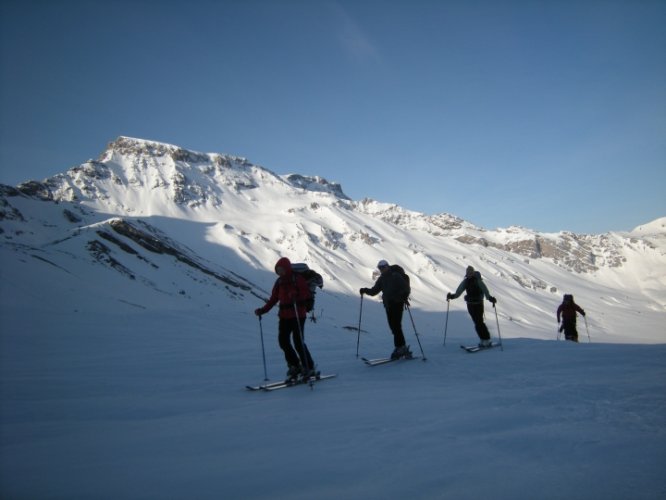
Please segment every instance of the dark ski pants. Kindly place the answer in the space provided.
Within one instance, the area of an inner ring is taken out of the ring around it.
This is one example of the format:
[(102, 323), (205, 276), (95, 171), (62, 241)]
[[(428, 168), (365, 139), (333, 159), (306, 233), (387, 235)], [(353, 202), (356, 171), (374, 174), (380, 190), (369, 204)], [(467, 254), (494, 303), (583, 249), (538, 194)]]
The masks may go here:
[(314, 362), (307, 347), (301, 339), (301, 335), (304, 335), (304, 329), (306, 318), (304, 317), (299, 320), (295, 318), (285, 319), (280, 318), (278, 327), (279, 331), (278, 336), (279, 347), (283, 350), (287, 364), (290, 366), (296, 366), (300, 365), (310, 369), (314, 369)]
[(566, 341), (567, 340), (578, 342), (578, 334), (576, 326), (576, 322), (575, 319), (572, 321), (563, 320), (563, 328)]
[(477, 334), (481, 340), (490, 340), (490, 333), (485, 323), (483, 318), (484, 314), (484, 303), (471, 303), (467, 302), (467, 308), (469, 313), (474, 323), (475, 329)]
[(385, 307), (388, 323), (394, 338), (394, 347), (401, 347), (406, 344), (404, 334), (402, 328), (402, 320), (404, 307), (404, 303), (400, 302), (393, 302), (389, 303), (384, 303)]

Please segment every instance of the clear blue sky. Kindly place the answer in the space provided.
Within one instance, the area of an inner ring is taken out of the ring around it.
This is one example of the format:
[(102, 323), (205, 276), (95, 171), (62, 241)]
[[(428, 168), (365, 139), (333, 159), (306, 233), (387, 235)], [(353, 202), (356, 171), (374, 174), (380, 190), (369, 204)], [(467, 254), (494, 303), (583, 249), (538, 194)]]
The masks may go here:
[(319, 175), (339, 183), (353, 200), (368, 197), (427, 213), (449, 212), (489, 229), (517, 224), (542, 231), (568, 230), (589, 233), (628, 229), (666, 214), (666, 2), (662, 0), (458, 1), (327, 1), (305, 0), (241, 1), (1, 0), (0, 183), (14, 185), (29, 179), (41, 180), (99, 155), (109, 141), (124, 135), (172, 143), (192, 150), (236, 154), (281, 174)]

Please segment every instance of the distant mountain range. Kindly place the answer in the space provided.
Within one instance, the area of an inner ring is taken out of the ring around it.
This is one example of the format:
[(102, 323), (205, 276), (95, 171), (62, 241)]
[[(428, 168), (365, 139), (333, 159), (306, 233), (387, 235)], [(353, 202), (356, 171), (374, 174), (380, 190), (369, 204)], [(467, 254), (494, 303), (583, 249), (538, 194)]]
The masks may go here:
[(502, 306), (503, 316), (516, 326), (515, 336), (536, 329), (563, 292), (572, 292), (597, 313), (596, 326), (622, 342), (637, 318), (628, 317), (640, 311), (641, 337), (649, 341), (666, 340), (662, 325), (666, 310), (666, 217), (648, 223), (630, 232), (584, 235), (569, 232), (541, 233), (519, 227), (485, 230), (450, 214), (425, 215), (371, 199), (351, 200), (339, 185), (317, 176), (279, 175), (238, 156), (192, 152), (177, 146), (120, 136), (97, 158), (43, 181), (30, 181), (14, 186), (0, 185), (0, 248), (2, 252), (3, 301), (7, 307), (29, 299), (30, 294), (4, 301), (19, 281), (55, 300), (70, 293), (94, 293), (111, 301), (141, 308), (207, 306), (225, 296), (247, 310), (267, 295), (273, 278), (266, 274), (281, 255), (306, 262), (325, 276), (326, 290), (341, 297), (357, 298), (358, 286), (371, 284), (373, 266), (381, 257), (400, 264), (413, 276), (414, 306), (429, 310), (441, 309), (445, 292), (454, 289), (468, 263), (480, 270)]

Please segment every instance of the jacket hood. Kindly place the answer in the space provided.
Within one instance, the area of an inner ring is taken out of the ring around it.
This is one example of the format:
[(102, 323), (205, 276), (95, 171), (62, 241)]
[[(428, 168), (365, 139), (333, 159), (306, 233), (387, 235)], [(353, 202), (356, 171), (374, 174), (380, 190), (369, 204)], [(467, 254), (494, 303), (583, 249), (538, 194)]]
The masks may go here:
[(292, 273), (292, 268), (291, 263), (289, 259), (285, 257), (283, 257), (279, 259), (275, 265), (275, 271), (277, 274), (277, 268), (282, 266), (285, 270), (285, 275), (289, 277)]

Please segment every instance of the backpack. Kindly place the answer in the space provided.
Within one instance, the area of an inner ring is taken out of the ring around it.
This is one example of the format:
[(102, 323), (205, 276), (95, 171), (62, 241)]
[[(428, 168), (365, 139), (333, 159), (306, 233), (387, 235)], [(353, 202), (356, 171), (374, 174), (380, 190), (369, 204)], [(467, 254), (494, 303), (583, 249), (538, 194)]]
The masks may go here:
[(309, 312), (314, 309), (316, 291), (317, 287), (323, 288), (323, 279), (321, 275), (308, 267), (307, 263), (292, 263), (292, 272), (301, 275), (307, 283), (310, 291), (310, 296), (306, 302), (306, 311)]
[(397, 265), (393, 264), (395, 265), (390, 265), (389, 268), (391, 272), (396, 272), (400, 274), (406, 283), (407, 293), (405, 297), (405, 301), (408, 298), (411, 292), (410, 278), (409, 277), (401, 266)]
[(473, 276), (465, 278), (466, 282), (466, 287), (465, 287), (467, 294), (465, 300), (474, 302), (476, 301), (483, 300), (483, 292), (479, 284), (479, 280), (481, 280), (480, 272), (476, 271)]

